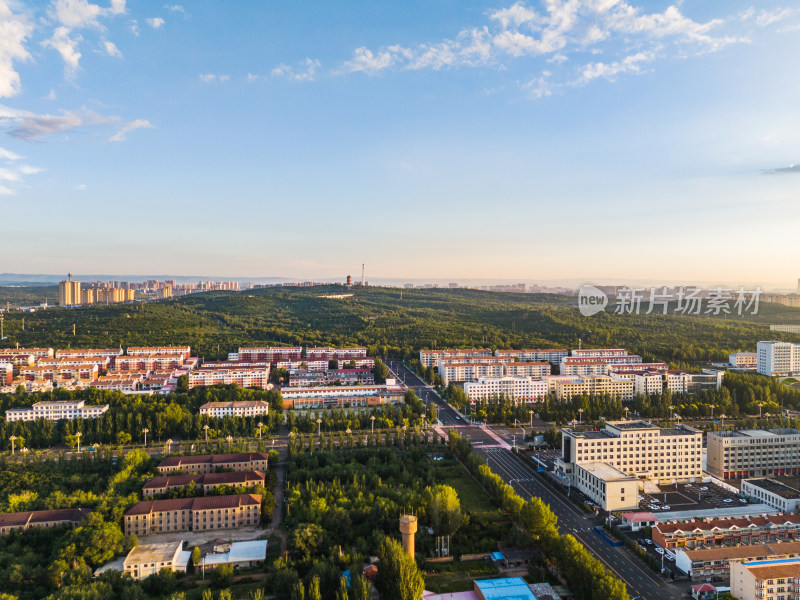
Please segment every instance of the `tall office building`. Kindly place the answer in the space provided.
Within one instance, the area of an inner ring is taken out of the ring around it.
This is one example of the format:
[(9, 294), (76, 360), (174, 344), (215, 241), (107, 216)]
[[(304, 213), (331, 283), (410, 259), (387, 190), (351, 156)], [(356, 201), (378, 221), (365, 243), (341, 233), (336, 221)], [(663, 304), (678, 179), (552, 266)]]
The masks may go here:
[(800, 344), (794, 344), (789, 342), (775, 341), (761, 341), (757, 343), (757, 372), (764, 375), (771, 376), (785, 376), (800, 373)]
[(62, 306), (76, 305), (81, 304), (81, 287), (80, 282), (72, 281), (70, 272), (67, 280), (59, 283), (59, 304)]

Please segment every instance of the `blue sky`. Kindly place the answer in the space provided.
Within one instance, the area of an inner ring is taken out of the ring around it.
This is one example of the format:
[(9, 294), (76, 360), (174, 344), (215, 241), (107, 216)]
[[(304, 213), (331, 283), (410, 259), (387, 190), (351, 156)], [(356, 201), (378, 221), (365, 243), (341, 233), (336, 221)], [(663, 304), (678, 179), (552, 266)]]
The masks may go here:
[(192, 1), (182, 3), (67, 0), (28, 2), (0, 0), (0, 271), (208, 274), (234, 276), (342, 277), (365, 263), (375, 277), (414, 277), (540, 279), (617, 277), (789, 284), (798, 277), (800, 162), (800, 86), (795, 59), (800, 53), (800, 8), (790, 2), (593, 0), (345, 2)]

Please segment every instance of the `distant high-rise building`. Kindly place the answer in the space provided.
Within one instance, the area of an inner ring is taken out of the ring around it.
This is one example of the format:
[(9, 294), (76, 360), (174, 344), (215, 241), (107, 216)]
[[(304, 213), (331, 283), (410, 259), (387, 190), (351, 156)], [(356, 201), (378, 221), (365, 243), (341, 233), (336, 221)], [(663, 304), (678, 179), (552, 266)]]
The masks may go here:
[(352, 285), (352, 277), (351, 275), (347, 275), (346, 280), (346, 285), (349, 287), (353, 286)]
[(68, 275), (68, 280), (60, 282), (59, 287), (59, 302), (61, 306), (67, 306), (76, 305), (81, 303), (81, 287), (80, 282), (72, 281), (70, 272)]

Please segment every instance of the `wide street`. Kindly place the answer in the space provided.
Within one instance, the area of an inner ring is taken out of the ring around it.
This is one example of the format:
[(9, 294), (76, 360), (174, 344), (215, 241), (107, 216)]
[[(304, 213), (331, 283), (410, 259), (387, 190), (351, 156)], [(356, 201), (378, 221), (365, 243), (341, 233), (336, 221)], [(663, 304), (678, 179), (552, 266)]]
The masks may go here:
[(558, 518), (559, 526), (562, 533), (571, 533), (621, 579), (626, 583), (631, 598), (638, 596), (648, 600), (679, 598), (685, 594), (686, 582), (676, 584), (664, 580), (654, 573), (642, 562), (623, 547), (613, 547), (592, 529), (598, 522), (595, 517), (588, 515), (575, 506), (555, 489), (555, 484), (549, 481), (541, 474), (537, 474), (532, 462), (508, 450), (500, 448), (484, 448), (476, 445), (476, 451), (484, 455), (490, 468), (512, 487), (523, 498), (539, 497), (548, 505)]
[[(490, 468), (515, 490), (524, 499), (538, 497), (548, 504), (557, 517), (561, 533), (570, 533), (622, 580), (626, 583), (631, 598), (639, 597), (646, 600), (676, 600), (685, 595), (686, 581), (676, 584), (663, 579), (623, 547), (613, 547), (594, 530), (594, 526), (600, 522), (593, 516), (587, 515), (555, 489), (555, 483), (551, 482), (542, 474), (537, 473), (532, 462), (508, 449), (514, 442), (514, 436), (522, 436), (522, 428), (471, 426), (437, 394), (435, 390), (400, 361), (390, 360), (386, 364), (408, 387), (414, 389), (426, 404), (435, 402), (443, 428), (457, 428), (458, 433), (471, 441), (476, 451), (485, 457)], [(508, 443), (503, 448), (498, 443), (499, 438)]]

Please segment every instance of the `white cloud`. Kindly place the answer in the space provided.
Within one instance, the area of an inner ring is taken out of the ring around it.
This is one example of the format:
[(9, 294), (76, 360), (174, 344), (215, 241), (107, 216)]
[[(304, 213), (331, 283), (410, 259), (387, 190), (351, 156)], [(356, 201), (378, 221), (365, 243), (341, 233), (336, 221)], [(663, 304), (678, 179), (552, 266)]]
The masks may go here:
[(54, 89), (51, 89), (47, 96), (44, 98), (51, 101), (55, 101), (57, 98), (57, 96)]
[(24, 15), (14, 14), (4, 1), (0, 0), (0, 98), (13, 96), (19, 93), (21, 89), (20, 77), (14, 67), (14, 62), (28, 60), (30, 55), (25, 47), (25, 43), (33, 28)]
[(208, 74), (200, 74), (199, 78), (202, 82), (207, 83), (226, 82), (231, 78), (227, 75), (223, 74)]
[(134, 19), (130, 21), (130, 25), (131, 31), (136, 37), (139, 37), (140, 33), (138, 21)]
[[(729, 44), (748, 41), (745, 36), (725, 33), (724, 29), (742, 18), (692, 20), (680, 11), (681, 3), (653, 12), (631, 5), (628, 0), (541, 0), (541, 8), (535, 9), (522, 0), (518, 0), (511, 5), (487, 14), (487, 24), (458, 32), (454, 37), (410, 46), (387, 45), (376, 48), (360, 47), (333, 73), (338, 74), (361, 72), (373, 75), (388, 70), (440, 69), (492, 65), (502, 69), (509, 60), (540, 57), (555, 65), (546, 85), (540, 77), (520, 86), (533, 96), (543, 97), (552, 90), (569, 84), (575, 73), (566, 63), (572, 55), (588, 52), (610, 56), (607, 61), (587, 64), (580, 75), (583, 81), (600, 78), (612, 80), (619, 74), (640, 72), (641, 64), (672, 55), (686, 57), (716, 51)], [(285, 64), (277, 68), (281, 75), (288, 72)], [(763, 21), (784, 16), (776, 15), (764, 16)]]
[[(65, 73), (68, 78), (73, 77), (77, 71), (82, 55), (78, 48), (83, 39), (81, 35), (73, 33), (75, 29), (93, 28), (105, 31), (104, 26), (100, 22), (100, 18), (119, 15), (126, 13), (126, 0), (111, 0), (109, 7), (104, 7), (85, 0), (53, 0), (48, 11), (51, 20), (58, 24), (50, 38), (42, 42), (43, 46), (52, 48), (58, 51), (65, 63)], [(110, 56), (122, 56), (112, 42), (103, 42), (106, 53)], [(138, 34), (134, 20), (134, 33)]]
[(612, 81), (616, 80), (617, 75), (625, 73), (640, 73), (641, 69), (640, 64), (652, 61), (654, 57), (651, 53), (641, 52), (634, 55), (627, 56), (623, 60), (610, 63), (597, 62), (587, 64), (582, 67), (580, 76), (576, 83), (580, 84), (587, 83), (593, 79), (602, 78)]
[(251, 73), (248, 73), (247, 76), (247, 81), (250, 83), (257, 81), (259, 78), (259, 76)]
[(755, 18), (755, 23), (760, 26), (764, 27), (781, 21), (797, 13), (796, 9), (783, 8), (781, 9), (777, 9), (773, 11), (761, 10)]
[[(285, 64), (281, 64), (272, 69), (271, 74), (275, 76), (288, 78), (297, 81), (311, 81), (315, 80), (317, 70), (321, 65), (320, 61), (316, 59), (306, 58), (302, 63), (302, 69), (296, 70), (292, 67)], [(258, 77), (248, 74), (248, 81), (254, 81)]]
[(85, 190), (89, 187), (88, 186), (87, 184), (80, 184), (76, 185), (76, 190), (81, 191)]
[(22, 157), (16, 153), (0, 148), (0, 195), (12, 195), (16, 194), (15, 188), (22, 184), (26, 177), (41, 172), (40, 168), (18, 162)]
[(121, 58), (122, 54), (114, 43), (109, 41), (103, 41), (102, 46), (107, 54), (113, 57), (117, 57)]
[(543, 71), (541, 75), (522, 85), (522, 88), (527, 92), (528, 96), (534, 99), (538, 99), (553, 95), (554, 86), (549, 79), (552, 74), (550, 71)]
[(172, 5), (164, 5), (164, 8), (172, 12), (177, 12), (185, 14), (186, 12), (183, 6), (178, 4), (174, 4)]
[(65, 63), (65, 74), (69, 78), (74, 76), (79, 66), (79, 62), (82, 55), (77, 47), (82, 38), (79, 34), (74, 37), (70, 37), (70, 29), (66, 27), (58, 27), (51, 38), (42, 42), (43, 46), (52, 48), (58, 51), (61, 55)]
[(8, 161), (15, 161), (23, 158), (22, 156), (4, 148), (0, 147), (0, 159)]
[(148, 120), (142, 119), (137, 119), (126, 124), (116, 133), (109, 138), (109, 141), (113, 141), (117, 142), (125, 140), (128, 132), (142, 128), (155, 128)]
[(157, 17), (153, 17), (155, 18), (150, 18), (146, 19), (147, 23), (154, 29), (158, 29), (163, 26), (165, 22), (163, 18)]
[(35, 140), (55, 134), (67, 132), (83, 125), (105, 123), (112, 119), (89, 112), (78, 113), (70, 111), (62, 111), (61, 115), (40, 114), (0, 105), (0, 126), (6, 126), (10, 135), (15, 138), (27, 140)]

